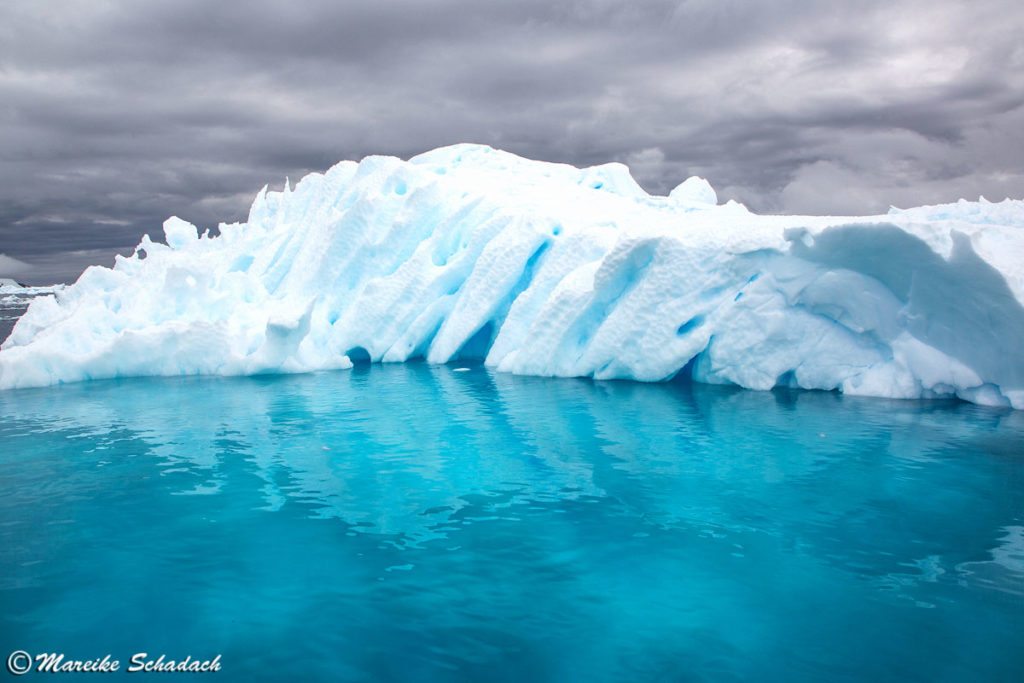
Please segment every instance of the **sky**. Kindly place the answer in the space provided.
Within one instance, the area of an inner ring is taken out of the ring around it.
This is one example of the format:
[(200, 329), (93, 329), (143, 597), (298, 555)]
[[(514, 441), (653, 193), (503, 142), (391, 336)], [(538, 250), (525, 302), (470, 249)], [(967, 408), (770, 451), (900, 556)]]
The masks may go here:
[(136, 0), (5, 0), (0, 6), (0, 252), (19, 262), (17, 278), (37, 283), (74, 279), (88, 263), (111, 264), (114, 252), (128, 253), (144, 233), (160, 238), (163, 219), (175, 214), (204, 228), (244, 219), (255, 192), (347, 160), (378, 153), (407, 157), (455, 142), (481, 142), (532, 158), (583, 165), (622, 161), (649, 193), (664, 194), (691, 174), (706, 177), (723, 199), (734, 199), (761, 213), (865, 214), (959, 198), (1024, 198), (1024, 6), (1016, 0), (815, 2), (807, 0), (686, 0), (682, 2), (381, 0), (362, 2)]

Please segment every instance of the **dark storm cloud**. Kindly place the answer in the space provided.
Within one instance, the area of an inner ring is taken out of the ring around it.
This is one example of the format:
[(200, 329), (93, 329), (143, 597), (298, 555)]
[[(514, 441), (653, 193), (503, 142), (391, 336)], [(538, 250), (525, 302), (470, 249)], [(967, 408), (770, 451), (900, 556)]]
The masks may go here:
[(704, 175), (720, 192), (762, 211), (857, 213), (984, 194), (991, 199), (1024, 195), (1024, 49), (1020, 40), (1022, 13), (1015, 3), (902, 2), (830, 3), (689, 0), (685, 2), (390, 2), (352, 3), (169, 2), (12, 2), (0, 6), (0, 252), (52, 268), (66, 251), (69, 264), (91, 254), (135, 244), (144, 231), (159, 237), (162, 220), (175, 213), (204, 227), (244, 219), (252, 195), (266, 183), (276, 186), (344, 159), (379, 153), (406, 157), (446, 143), (481, 141), (531, 157), (582, 165), (623, 160), (650, 191), (666, 192), (689, 174)]

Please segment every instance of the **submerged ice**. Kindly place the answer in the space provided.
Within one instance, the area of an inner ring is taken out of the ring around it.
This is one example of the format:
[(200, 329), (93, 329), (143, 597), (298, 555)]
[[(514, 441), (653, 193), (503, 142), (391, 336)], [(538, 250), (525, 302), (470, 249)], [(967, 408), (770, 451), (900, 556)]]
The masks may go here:
[(733, 201), (721, 205), (708, 182), (691, 177), (665, 197), (647, 195), (620, 163), (582, 169), (520, 158), (485, 146), (455, 145), (405, 160), (375, 156), (306, 176), (293, 188), (257, 194), (246, 223), (222, 225), (216, 238), (175, 217), (164, 223), (165, 245), (144, 237), (133, 258), (118, 257), (113, 269), (90, 267), (73, 286), (34, 301), (0, 350), (0, 389), (130, 375), (243, 374), (346, 368), (354, 361), (399, 362), (420, 357), (434, 363), (480, 359), (497, 370), (523, 374), (660, 381), (684, 374), (698, 381), (767, 389), (779, 385), (899, 398), (958, 396), (971, 402), (1024, 407), (1024, 201), (981, 201), (899, 210), (872, 217), (757, 216)]

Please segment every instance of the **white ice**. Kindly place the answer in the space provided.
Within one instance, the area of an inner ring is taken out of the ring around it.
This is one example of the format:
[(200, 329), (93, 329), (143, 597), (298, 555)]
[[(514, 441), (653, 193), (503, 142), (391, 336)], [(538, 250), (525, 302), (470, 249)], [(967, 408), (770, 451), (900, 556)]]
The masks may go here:
[(903, 210), (867, 217), (757, 216), (734, 202), (719, 205), (713, 188), (699, 177), (684, 181), (666, 197), (648, 195), (619, 163), (583, 169), (525, 159), (484, 146), (456, 144), (406, 160), (377, 156), (341, 163), (279, 192), (260, 191), (245, 223), (220, 226), (220, 237), (199, 236), (195, 226), (175, 217), (164, 223), (166, 245), (144, 238), (133, 258), (118, 257), (114, 269), (90, 267), (74, 285), (33, 302), (0, 350), (0, 389), (121, 376), (297, 372), (350, 367), (351, 360), (398, 362), (420, 357), (436, 364), (477, 359), (500, 371), (536, 375), (660, 381), (684, 372), (698, 381), (767, 389), (778, 385), (898, 398), (952, 397), (1024, 410), (1024, 201), (968, 202)]

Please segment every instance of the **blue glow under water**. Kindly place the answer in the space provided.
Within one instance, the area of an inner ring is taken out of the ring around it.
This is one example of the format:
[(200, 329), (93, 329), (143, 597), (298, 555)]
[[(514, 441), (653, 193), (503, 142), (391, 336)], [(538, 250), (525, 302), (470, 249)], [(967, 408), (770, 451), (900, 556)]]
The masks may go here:
[(597, 681), (618, 680), (954, 681), (1022, 680), (1024, 664), (1024, 414), (959, 403), (896, 402), (809, 392), (750, 392), (703, 386), (522, 378), (484, 370), (407, 364), (301, 376), (121, 380), (0, 393), (0, 647), (88, 660), (109, 653), (124, 663), (136, 652), (206, 659), (222, 654), (217, 680)]

